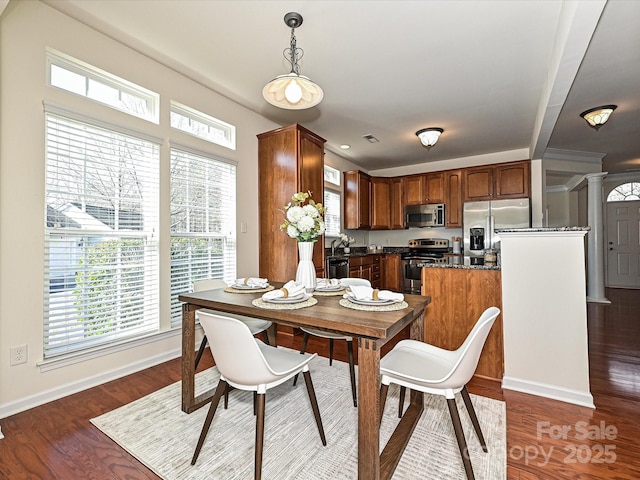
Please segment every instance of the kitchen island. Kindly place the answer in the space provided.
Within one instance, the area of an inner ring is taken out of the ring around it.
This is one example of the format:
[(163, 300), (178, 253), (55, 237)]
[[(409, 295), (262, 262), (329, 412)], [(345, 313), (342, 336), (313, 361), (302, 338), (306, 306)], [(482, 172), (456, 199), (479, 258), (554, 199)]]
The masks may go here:
[[(472, 264), (470, 258), (457, 255), (448, 255), (445, 263), (425, 263), (422, 272), (422, 295), (430, 296), (432, 301), (425, 313), (424, 322), (425, 342), (453, 351), (460, 346), (484, 310), (492, 305), (502, 309), (501, 269), (499, 265)], [(487, 339), (476, 370), (476, 375), (501, 381), (504, 373), (503, 332), (501, 313), (496, 320)]]

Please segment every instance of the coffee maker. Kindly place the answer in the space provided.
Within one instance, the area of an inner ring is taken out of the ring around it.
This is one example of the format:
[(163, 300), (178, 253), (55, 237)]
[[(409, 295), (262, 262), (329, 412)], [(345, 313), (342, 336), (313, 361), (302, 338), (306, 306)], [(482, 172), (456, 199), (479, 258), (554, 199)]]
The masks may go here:
[[(469, 238), (470, 242), (470, 250), (477, 251), (483, 251), (485, 247), (484, 242), (484, 238), (485, 232), (484, 228), (478, 228), (470, 228), (470, 234)], [(473, 254), (479, 254), (482, 252), (471, 253)]]

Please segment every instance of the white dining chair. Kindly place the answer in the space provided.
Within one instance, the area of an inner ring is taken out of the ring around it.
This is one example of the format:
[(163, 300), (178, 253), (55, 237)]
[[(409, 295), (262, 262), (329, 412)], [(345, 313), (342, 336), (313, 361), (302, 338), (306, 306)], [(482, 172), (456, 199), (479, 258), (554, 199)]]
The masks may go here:
[[(304, 334), (303, 340), (300, 353), (305, 353), (308, 341), (311, 335), (327, 339), (329, 339), (329, 364), (332, 365), (334, 346), (334, 340), (345, 340), (347, 343), (348, 359), (352, 392), (353, 404), (357, 408), (357, 396), (355, 370), (354, 359), (353, 341), (352, 337), (337, 333), (330, 332), (304, 327), (300, 327)], [(351, 285), (356, 286), (371, 286), (370, 280), (359, 278), (341, 278), (339, 280), (342, 285), (347, 286)], [(294, 386), (297, 381), (297, 375), (294, 379)]]
[[(245, 323), (249, 328), (253, 336), (262, 332), (265, 343), (269, 344), (267, 333), (267, 329), (272, 325), (272, 322), (265, 320), (248, 317), (229, 313), (225, 313), (225, 315), (235, 318)], [(195, 281), (193, 285), (193, 291), (198, 292), (208, 290), (227, 288), (226, 282), (221, 279), (205, 279), (203, 280)], [(195, 369), (198, 366), (207, 344), (207, 336), (204, 335), (197, 353), (195, 361)]]
[(487, 452), (487, 446), (468, 392), (466, 386), (476, 370), (480, 355), (490, 330), (500, 311), (497, 307), (489, 307), (484, 311), (467, 337), (456, 351), (447, 350), (415, 340), (401, 340), (380, 362), (381, 381), (380, 400), (380, 419), (384, 410), (389, 384), (394, 383), (400, 386), (403, 394), (406, 387), (425, 393), (444, 396), (447, 402), (467, 478), (473, 480), (474, 476), (465, 438), (455, 400), (455, 394), (460, 392), (483, 451)]
[[(306, 354), (302, 356), (296, 352), (285, 349), (272, 347), (254, 338), (246, 324), (236, 319), (211, 312), (199, 310), (196, 314), (208, 337), (210, 346), (220, 373), (220, 379), (207, 414), (191, 463), (195, 465), (214, 417), (218, 404), (228, 385), (240, 390), (253, 391), (257, 398), (254, 476), (256, 480), (261, 479), (264, 432), (265, 400), (266, 391), (285, 382), (302, 371), (322, 444), (326, 447), (326, 439), (309, 369), (309, 362), (318, 355)], [(282, 433), (286, 434), (286, 427)]]

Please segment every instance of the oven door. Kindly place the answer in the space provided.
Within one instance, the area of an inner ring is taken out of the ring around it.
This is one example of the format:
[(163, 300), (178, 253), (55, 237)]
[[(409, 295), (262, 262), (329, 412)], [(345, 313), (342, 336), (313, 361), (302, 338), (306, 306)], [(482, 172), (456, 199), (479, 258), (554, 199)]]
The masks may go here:
[(434, 261), (430, 258), (409, 258), (402, 260), (403, 276), (403, 293), (416, 294), (421, 295), (421, 282), (422, 268), (417, 265)]

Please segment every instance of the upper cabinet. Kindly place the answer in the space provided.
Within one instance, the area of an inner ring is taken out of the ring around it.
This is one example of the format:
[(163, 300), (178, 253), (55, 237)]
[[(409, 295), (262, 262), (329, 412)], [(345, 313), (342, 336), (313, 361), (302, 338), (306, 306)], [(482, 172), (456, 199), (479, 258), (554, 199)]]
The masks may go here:
[(348, 171), (343, 173), (344, 187), (343, 225), (345, 229), (371, 229), (371, 177), (363, 172), (357, 171)]
[(390, 178), (390, 213), (391, 219), (390, 226), (393, 230), (405, 228), (404, 221), (403, 183), (403, 179), (400, 177)]
[(458, 170), (444, 171), (444, 179), (445, 193), (444, 197), (445, 209), (445, 225), (447, 228), (462, 227), (462, 170)]
[[(283, 221), (283, 207), (289, 203), (294, 193), (310, 191), (314, 200), (323, 203), (324, 179), (324, 146), (325, 140), (298, 124), (294, 124), (258, 135), (259, 220), (260, 224), (259, 265), (259, 276), (271, 280), (285, 282), (295, 277), (298, 260), (297, 240), (289, 237), (279, 228)], [(325, 261), (324, 237), (322, 235), (314, 247), (313, 261), (318, 275), (323, 276)]]
[(384, 177), (371, 177), (371, 230), (387, 230), (391, 228), (391, 187), (390, 178)]
[(474, 201), (492, 200), (529, 197), (530, 191), (530, 161), (524, 161), (467, 168), (463, 169), (463, 201), (467, 202)]
[(434, 172), (425, 174), (411, 175), (403, 177), (403, 187), (405, 198), (405, 205), (423, 204), (430, 203), (444, 203), (444, 177), (443, 172)]

